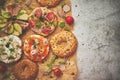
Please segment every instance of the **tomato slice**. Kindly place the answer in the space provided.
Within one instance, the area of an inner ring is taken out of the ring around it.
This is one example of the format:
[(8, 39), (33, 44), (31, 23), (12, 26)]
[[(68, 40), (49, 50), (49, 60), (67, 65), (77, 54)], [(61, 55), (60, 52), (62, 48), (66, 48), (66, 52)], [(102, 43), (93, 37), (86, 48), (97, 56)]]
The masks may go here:
[(44, 26), (43, 30), (42, 28), (42, 33), (47, 34), (49, 34), (52, 30), (51, 31), (50, 27)]
[(29, 27), (31, 27), (31, 28), (36, 26), (37, 21), (34, 19), (29, 19), (28, 22), (29, 23)]
[(42, 10), (39, 8), (37, 8), (34, 13), (34, 17), (35, 15), (38, 19), (39, 18), (42, 16)]
[(55, 19), (55, 15), (54, 12), (49, 12), (48, 14), (47, 12), (46, 19), (51, 22)]

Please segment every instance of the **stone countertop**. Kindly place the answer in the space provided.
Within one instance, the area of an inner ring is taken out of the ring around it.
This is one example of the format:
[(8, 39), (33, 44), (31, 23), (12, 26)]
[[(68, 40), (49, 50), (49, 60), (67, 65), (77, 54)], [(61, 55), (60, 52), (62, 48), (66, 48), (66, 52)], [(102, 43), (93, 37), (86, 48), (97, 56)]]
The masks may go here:
[(78, 80), (120, 80), (120, 0), (71, 0), (72, 6), (72, 12), (75, 19), (75, 21), (74, 32), (77, 37), (79, 44), (77, 51), (77, 55), (79, 70), (79, 76)]

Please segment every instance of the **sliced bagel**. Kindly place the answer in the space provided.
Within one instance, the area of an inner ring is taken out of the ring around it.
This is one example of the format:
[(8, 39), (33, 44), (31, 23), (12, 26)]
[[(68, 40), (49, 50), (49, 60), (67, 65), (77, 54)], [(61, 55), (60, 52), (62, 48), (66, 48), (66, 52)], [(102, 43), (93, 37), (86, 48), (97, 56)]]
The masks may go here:
[(52, 11), (44, 7), (37, 7), (37, 9), (36, 7), (30, 15), (29, 22), (30, 25), (29, 26), (31, 27), (32, 31), (43, 36), (48, 36), (49, 35), (54, 31), (58, 24), (58, 20), (56, 14)]

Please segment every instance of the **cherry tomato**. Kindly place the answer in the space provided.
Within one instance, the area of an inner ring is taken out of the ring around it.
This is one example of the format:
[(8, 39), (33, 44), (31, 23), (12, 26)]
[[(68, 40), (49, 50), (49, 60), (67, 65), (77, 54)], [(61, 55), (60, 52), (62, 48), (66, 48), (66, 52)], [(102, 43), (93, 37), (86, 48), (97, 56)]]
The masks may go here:
[(48, 21), (52, 22), (54, 20), (55, 16), (56, 15), (52, 12), (48, 12), (50, 13), (47, 13), (46, 17)]
[(66, 20), (66, 23), (70, 25), (73, 24), (74, 20), (75, 19), (71, 16), (67, 16), (65, 20)]
[(42, 16), (42, 10), (39, 8), (35, 10), (34, 15), (39, 18)]
[(61, 70), (59, 68), (55, 68), (54, 71), (54, 75), (58, 77), (59, 77), (63, 74)]

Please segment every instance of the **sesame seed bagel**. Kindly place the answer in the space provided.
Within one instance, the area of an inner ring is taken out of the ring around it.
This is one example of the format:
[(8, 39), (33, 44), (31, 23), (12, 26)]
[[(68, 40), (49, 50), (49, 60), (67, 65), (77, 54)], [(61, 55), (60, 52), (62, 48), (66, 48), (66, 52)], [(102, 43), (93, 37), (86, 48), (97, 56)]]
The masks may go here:
[(60, 57), (66, 57), (72, 55), (75, 51), (77, 47), (77, 41), (73, 33), (68, 31), (61, 31), (61, 32), (53, 36), (50, 40), (50, 42), (51, 48), (54, 54)]

